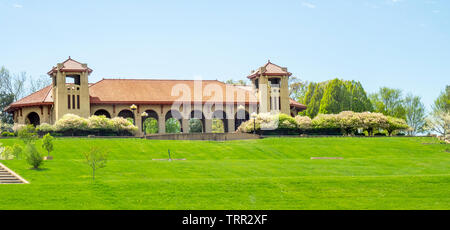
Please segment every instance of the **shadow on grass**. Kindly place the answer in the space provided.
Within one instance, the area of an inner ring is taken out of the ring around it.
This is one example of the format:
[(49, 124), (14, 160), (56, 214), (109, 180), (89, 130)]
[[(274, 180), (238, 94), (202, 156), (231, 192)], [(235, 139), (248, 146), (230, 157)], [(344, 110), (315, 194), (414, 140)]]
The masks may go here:
[(47, 171), (51, 169), (47, 168), (29, 168), (29, 170), (38, 171)]

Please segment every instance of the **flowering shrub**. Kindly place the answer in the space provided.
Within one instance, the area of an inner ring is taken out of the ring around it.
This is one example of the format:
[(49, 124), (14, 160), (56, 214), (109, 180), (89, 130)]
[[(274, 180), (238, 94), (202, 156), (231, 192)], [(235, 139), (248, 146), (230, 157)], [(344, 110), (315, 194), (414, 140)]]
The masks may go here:
[(88, 118), (88, 129), (92, 131), (113, 131), (114, 129), (114, 125), (111, 119), (109, 119), (105, 116), (103, 115), (99, 116), (95, 116), (95, 115)]
[(128, 120), (124, 118), (120, 117), (116, 117), (112, 119), (111, 118), (111, 123), (114, 131), (115, 131), (121, 134), (126, 134), (127, 132), (130, 134), (135, 134), (138, 130), (139, 129), (135, 126)]
[(387, 131), (389, 136), (391, 136), (393, 132), (399, 130), (404, 131), (409, 129), (410, 128), (407, 124), (405, 120), (388, 116), (387, 119), (387, 124), (386, 131)]
[(1, 120), (0, 123), (0, 133), (5, 132), (12, 132), (13, 130), (13, 126), (11, 124), (3, 123)]
[(60, 119), (55, 123), (55, 130), (59, 132), (65, 132), (69, 131), (73, 134), (72, 135), (76, 132), (84, 131), (88, 129), (88, 120), (86, 119), (73, 114), (66, 114)]
[(306, 130), (311, 129), (312, 125), (312, 119), (307, 116), (302, 116), (298, 115), (294, 118), (297, 124), (299, 129), (304, 130)]
[[(373, 113), (367, 112), (361, 113), (357, 113), (350, 111), (345, 111), (338, 114), (320, 114), (312, 120), (308, 117), (300, 116), (293, 118), (291, 116), (284, 114), (275, 114), (265, 113), (259, 114), (256, 118), (256, 130), (287, 130), (294, 131), (298, 133), (323, 134), (328, 135), (339, 135), (343, 133), (349, 135), (354, 135), (357, 130), (360, 129), (366, 130), (369, 136), (373, 136), (375, 130), (384, 130), (391, 135), (394, 131), (407, 130), (409, 127), (404, 120), (386, 116), (380, 113)], [(237, 132), (244, 132), (248, 133), (253, 132), (254, 120), (250, 119), (239, 126)]]
[(55, 127), (54, 126), (47, 123), (42, 123), (42, 124), (36, 127), (37, 131), (41, 134), (46, 133), (51, 133), (55, 131)]

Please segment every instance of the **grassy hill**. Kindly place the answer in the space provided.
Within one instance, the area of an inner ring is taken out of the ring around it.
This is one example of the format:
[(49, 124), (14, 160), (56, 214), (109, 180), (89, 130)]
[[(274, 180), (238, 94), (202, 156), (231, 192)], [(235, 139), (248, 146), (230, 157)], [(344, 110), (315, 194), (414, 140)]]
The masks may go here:
[[(270, 138), (266, 139), (220, 142), (190, 141), (166, 141), (131, 139), (118, 139), (56, 138), (55, 143), (54, 160), (45, 162), (41, 170), (31, 170), (24, 160), (0, 161), (32, 183), (19, 185), (0, 185), (0, 209), (450, 209), (450, 153), (445, 151), (446, 146), (431, 138)], [(91, 146), (101, 147), (109, 153), (107, 167), (98, 171), (95, 183), (92, 182), (90, 169), (84, 162), (83, 153)], [(186, 158), (186, 161), (156, 161), (151, 159), (167, 158), (169, 148), (173, 158)], [(310, 157), (343, 157), (343, 160), (311, 160)], [(17, 139), (0, 139), (0, 143), (7, 145), (21, 142)]]

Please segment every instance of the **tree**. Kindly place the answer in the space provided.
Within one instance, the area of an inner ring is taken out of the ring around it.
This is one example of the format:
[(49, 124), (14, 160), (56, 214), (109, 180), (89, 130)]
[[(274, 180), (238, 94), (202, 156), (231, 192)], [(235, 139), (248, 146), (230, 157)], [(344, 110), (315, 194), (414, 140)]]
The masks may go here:
[(27, 77), (26, 72), (22, 72), (19, 74), (11, 75), (9, 71), (4, 67), (3, 66), (0, 70), (0, 94), (13, 95), (14, 95), (14, 101), (15, 101), (21, 98), (25, 95), (26, 91), (25, 90), (25, 83), (27, 79)]
[(329, 82), (327, 85), (320, 103), (319, 113), (326, 114), (336, 114), (342, 111), (349, 110), (350, 108), (350, 95), (347, 89), (342, 81), (336, 78)]
[(35, 127), (32, 125), (26, 125), (18, 130), (18, 137), (26, 144), (33, 144), (34, 142), (38, 137)]
[(217, 118), (213, 118), (212, 121), (212, 132), (215, 133), (224, 133), (224, 124), (222, 120)]
[(400, 89), (393, 89), (385, 87), (381, 87), (378, 92), (371, 95), (370, 98), (374, 107), (375, 112), (381, 113), (385, 115), (405, 119), (405, 110), (403, 104), (402, 93)]
[(95, 173), (98, 169), (106, 167), (107, 159), (107, 154), (99, 149), (98, 147), (91, 147), (91, 149), (87, 152), (84, 153), (85, 158), (86, 162), (92, 170), (92, 176), (94, 182), (95, 180)]
[(361, 112), (372, 111), (372, 104), (367, 95), (361, 83), (357, 81), (352, 81), (349, 85), (348, 87), (351, 95), (350, 102), (350, 111), (357, 112)]
[(336, 114), (343, 111), (350, 111), (359, 112), (372, 111), (372, 105), (360, 82), (354, 81), (349, 81), (337, 79), (332, 79), (334, 80), (317, 83), (311, 82), (305, 90), (303, 100), (297, 100), (306, 105), (307, 109), (299, 114), (313, 118), (320, 113), (325, 114)]
[(38, 78), (32, 78), (30, 75), (28, 82), (29, 80), (30, 87), (29, 92), (32, 93), (42, 89), (45, 87), (46, 87), (51, 84), (51, 78), (47, 77), (49, 76), (42, 75)]
[(8, 123), (9, 124), (13, 124), (13, 118), (11, 114), (2, 111), (7, 107), (7, 106), (14, 102), (14, 95), (10, 94), (2, 93), (0, 91), (0, 122)]
[(403, 130), (407, 130), (409, 127), (405, 121), (405, 120), (402, 119), (389, 116), (387, 116), (387, 124), (386, 128), (385, 128), (388, 133), (389, 136), (391, 136), (394, 131)]
[(408, 131), (410, 135), (414, 135), (418, 133), (422, 132), (425, 125), (425, 107), (423, 103), (422, 104), (421, 99), (419, 96), (415, 96), (411, 94), (409, 94), (405, 97), (404, 102), (404, 104), (406, 120), (407, 124), (411, 127), (410, 131)]
[(450, 85), (447, 85), (445, 91), (443, 91), (435, 101), (433, 107), (432, 105), (433, 111), (434, 113), (443, 112), (450, 112)]
[(166, 122), (166, 133), (180, 133), (181, 131), (181, 125), (179, 121), (177, 119), (173, 118), (169, 118)]
[(41, 155), (40, 154), (37, 150), (35, 145), (30, 143), (29, 142), (26, 146), (25, 151), (27, 155), (26, 154), (26, 159), (27, 163), (34, 167), (32, 168), (34, 169), (38, 169), (40, 165), (44, 164), (43, 163), (43, 160)]
[(144, 128), (147, 134), (153, 134), (158, 133), (159, 128), (158, 125), (158, 121), (154, 118), (150, 117), (150, 118), (145, 119), (144, 124)]
[(296, 77), (295, 76), (291, 76), (289, 79), (289, 93), (291, 98), (300, 103), (304, 103), (303, 101), (305, 97), (306, 93), (308, 89), (308, 82), (306, 81), (302, 81)]
[(426, 129), (430, 131), (435, 132), (441, 135), (444, 139), (449, 140), (450, 128), (450, 112), (446, 112), (438, 111), (439, 112), (432, 113), (426, 120)]
[(232, 79), (227, 80), (225, 82), (226, 84), (237, 85), (243, 85), (245, 86), (247, 84), (246, 81), (241, 79), (242, 80), (235, 81)]
[(49, 134), (51, 133), (48, 133), (43, 137), (42, 142), (43, 140), (42, 148), (43, 148), (47, 151), (48, 155), (49, 158), (50, 156), (50, 152), (54, 151), (53, 150), (53, 142), (54, 138)]
[(193, 118), (189, 120), (189, 133), (201, 133), (203, 131), (202, 122), (200, 119), (197, 119)]

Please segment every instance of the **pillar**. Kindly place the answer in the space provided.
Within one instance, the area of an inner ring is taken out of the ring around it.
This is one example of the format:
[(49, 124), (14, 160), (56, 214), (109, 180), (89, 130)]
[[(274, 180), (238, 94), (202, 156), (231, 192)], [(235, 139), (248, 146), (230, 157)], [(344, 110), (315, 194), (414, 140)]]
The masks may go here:
[(205, 119), (205, 133), (212, 133), (212, 119)]
[(181, 126), (182, 124), (183, 133), (189, 133), (189, 123), (190, 119), (182, 119), (182, 123)]
[(228, 124), (228, 132), (231, 133), (235, 132), (235, 119), (229, 119), (227, 120)]
[(141, 118), (140, 114), (134, 114), (136, 115), (135, 118), (136, 116), (135, 120), (135, 124), (138, 128), (138, 130), (137, 135), (139, 136), (143, 134), (142, 127), (142, 116)]
[(158, 120), (158, 130), (159, 134), (164, 134), (165, 132), (165, 119), (162, 117), (161, 116)]

